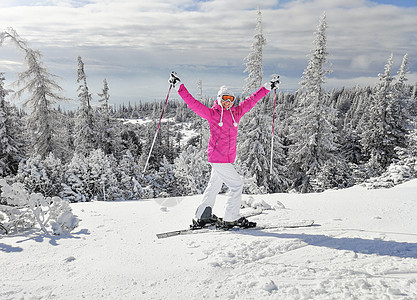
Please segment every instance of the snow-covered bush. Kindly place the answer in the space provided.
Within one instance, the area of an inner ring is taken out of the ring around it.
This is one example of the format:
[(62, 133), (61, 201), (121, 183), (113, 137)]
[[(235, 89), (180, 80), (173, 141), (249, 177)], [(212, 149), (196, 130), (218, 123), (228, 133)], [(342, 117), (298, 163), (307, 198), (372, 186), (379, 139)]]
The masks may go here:
[(53, 197), (52, 202), (49, 207), (50, 223), (53, 233), (53, 234), (57, 235), (66, 234), (70, 232), (78, 226), (80, 220), (73, 214), (68, 201), (66, 201), (58, 197)]
[(362, 184), (371, 189), (374, 188), (389, 188), (407, 181), (417, 177), (417, 151), (416, 147), (417, 135), (416, 136), (417, 131), (413, 130), (409, 136), (409, 140), (410, 146), (408, 149), (399, 147), (395, 149), (400, 159), (388, 166), (387, 170), (378, 177), (372, 177)]
[(17, 175), (16, 174), (15, 180), (24, 184), (27, 190), (32, 193), (39, 192), (46, 196), (54, 196), (58, 194), (61, 189), (61, 184), (63, 177), (62, 163), (59, 159), (55, 158), (53, 154), (49, 154), (44, 160), (39, 155), (29, 158), (25, 161), (20, 163)]
[(90, 200), (89, 179), (87, 159), (81, 154), (74, 153), (71, 161), (67, 166), (63, 176), (64, 181), (62, 184), (62, 190), (59, 195), (64, 199), (73, 202), (84, 202)]
[(8, 220), (4, 223), (8, 228), (17, 231), (21, 228), (25, 229), (30, 228), (37, 224), (46, 234), (50, 234), (47, 227), (52, 226), (52, 234), (59, 234), (68, 233), (78, 226), (79, 220), (72, 212), (68, 202), (58, 197), (45, 197), (40, 193), (29, 193), (22, 183), (14, 183), (10, 186), (4, 179), (0, 179), (0, 184), (1, 192), (0, 196), (5, 204), (0, 206), (0, 209), (3, 213), (3, 219), (5, 214)]
[(260, 211), (267, 210), (273, 210), (272, 206), (265, 202), (264, 200), (260, 199), (255, 199), (251, 196), (249, 196), (249, 197), (242, 200), (241, 204), (241, 208), (251, 208), (257, 210), (262, 210)]
[(407, 163), (401, 162), (403, 163), (397, 163), (391, 164), (385, 172), (381, 176), (377, 177), (373, 177), (367, 180), (364, 184), (367, 188), (371, 189), (380, 188), (390, 188), (394, 186), (417, 177), (417, 158), (408, 158)]

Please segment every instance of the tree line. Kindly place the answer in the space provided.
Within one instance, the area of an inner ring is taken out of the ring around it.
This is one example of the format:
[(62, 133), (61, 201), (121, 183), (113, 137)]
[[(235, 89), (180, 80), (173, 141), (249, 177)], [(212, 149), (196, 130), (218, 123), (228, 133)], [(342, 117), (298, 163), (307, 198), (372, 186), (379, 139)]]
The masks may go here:
[[(137, 199), (172, 196), (189, 195), (203, 192), (210, 174), (206, 153), (209, 131), (208, 124), (196, 116), (181, 102), (168, 102), (166, 122), (162, 124), (146, 174), (142, 172), (163, 103), (138, 103), (110, 107), (110, 85), (104, 78), (102, 90), (98, 93), (98, 105), (92, 105), (93, 95), (89, 89), (84, 62), (79, 56), (77, 74), (79, 108), (75, 111), (64, 111), (56, 104), (67, 100), (58, 93), (62, 90), (43, 64), (41, 53), (30, 49), (25, 41), (13, 30), (9, 30), (0, 34), (0, 47), (7, 39), (25, 53), (26, 70), (20, 74), (18, 81), (19, 90), (15, 92), (5, 89), (5, 73), (0, 73), (0, 176), (11, 182), (21, 182), (29, 192), (39, 192), (47, 196), (58, 196), (73, 202), (95, 200)], [(271, 94), (266, 97), (241, 121), (238, 139), (237, 171), (244, 177), (246, 193), (315, 192), (333, 188), (344, 188), (384, 174), (392, 164), (401, 164), (407, 167), (409, 177), (416, 176), (417, 136), (414, 121), (417, 111), (416, 84), (407, 84), (408, 56), (404, 56), (396, 77), (392, 74), (393, 56), (389, 57), (382, 74), (376, 74), (379, 80), (375, 86), (332, 89), (328, 91), (322, 86), (329, 71), (325, 69), (327, 52), (325, 30), (327, 26), (324, 14), (320, 20), (309, 62), (303, 74), (301, 88), (296, 92)], [(259, 16), (253, 49), (256, 53), (247, 57), (247, 72), (256, 79), (248, 82), (248, 91), (257, 86), (252, 84), (262, 75), (259, 69), (260, 52), (264, 42)], [(11, 95), (25, 94), (29, 95), (25, 103), (28, 113), (12, 105), (8, 100)], [(270, 165), (272, 110), (275, 100), (277, 111), (271, 169)], [(215, 99), (201, 98), (204, 103), (211, 106)], [(184, 139), (184, 131), (192, 133), (190, 138)], [(129, 120), (142, 118), (144, 122), (129, 122)], [(237, 103), (244, 98), (238, 96)]]

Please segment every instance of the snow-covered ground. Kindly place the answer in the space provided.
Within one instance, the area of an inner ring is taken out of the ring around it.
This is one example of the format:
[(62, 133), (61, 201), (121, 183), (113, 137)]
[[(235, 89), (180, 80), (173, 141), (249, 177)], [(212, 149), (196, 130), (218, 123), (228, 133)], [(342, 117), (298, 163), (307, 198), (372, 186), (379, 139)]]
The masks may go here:
[[(263, 199), (276, 209), (251, 218), (261, 224), (273, 224), (282, 220), (314, 219), (317, 225), (308, 228), (229, 232), (214, 232), (174, 237), (158, 240), (155, 233), (187, 227), (201, 196), (195, 196), (179, 199), (119, 202), (97, 202), (72, 204), (73, 210), (82, 220), (71, 236), (59, 236), (49, 237), (40, 232), (29, 232), (0, 238), (0, 299), (379, 299), (417, 299), (417, 179), (389, 189), (369, 190), (358, 186), (343, 190), (312, 194), (289, 194), (255, 195), (255, 200)], [(221, 194), (215, 211), (220, 217), (225, 197)]]

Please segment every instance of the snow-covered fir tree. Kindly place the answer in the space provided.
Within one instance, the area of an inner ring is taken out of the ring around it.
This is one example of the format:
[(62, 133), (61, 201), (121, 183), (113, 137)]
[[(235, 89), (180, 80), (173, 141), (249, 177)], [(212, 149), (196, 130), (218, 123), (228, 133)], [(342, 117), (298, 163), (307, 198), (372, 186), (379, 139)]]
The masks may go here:
[(106, 79), (104, 79), (102, 93), (97, 94), (102, 98), (98, 101), (102, 104), (98, 111), (98, 121), (97, 119), (98, 132), (97, 143), (99, 148), (103, 150), (105, 154), (112, 154), (117, 157), (121, 155), (121, 139), (119, 133), (120, 131), (116, 129), (116, 124), (112, 120), (110, 114), (110, 110), (109, 101), (110, 97), (108, 84)]
[(135, 159), (129, 150), (127, 150), (119, 162), (116, 170), (119, 181), (119, 186), (123, 199), (128, 200), (148, 198), (153, 196), (147, 194), (144, 188), (140, 183), (143, 179), (139, 167), (135, 161)]
[(106, 201), (113, 200), (117, 200), (121, 198), (121, 193), (118, 184), (117, 176), (116, 171), (116, 167), (117, 163), (113, 155), (106, 155), (100, 148), (91, 152), (88, 159), (89, 179), (89, 186), (93, 199), (98, 200), (102, 200)]
[(262, 23), (262, 15), (260, 10), (258, 8), (257, 15), (257, 23), (256, 25), (254, 39), (252, 44), (251, 51), (245, 59), (246, 63), (245, 62), (246, 68), (243, 72), (248, 73), (248, 77), (245, 79), (246, 83), (243, 89), (243, 95), (248, 96), (262, 85), (263, 75), (263, 47), (266, 43), (266, 40), (263, 34)]
[(56, 102), (66, 100), (60, 94), (63, 89), (58, 85), (54, 79), (56, 76), (48, 72), (42, 61), (42, 55), (39, 51), (30, 49), (26, 41), (21, 38), (14, 29), (10, 29), (5, 33), (5, 37), (13, 41), (16, 47), (25, 53), (25, 62), (27, 66), (26, 70), (19, 74), (19, 77), (16, 83), (19, 88), (15, 96), (20, 97), (23, 93), (28, 92), (30, 96), (24, 101), (24, 106), (31, 110), (27, 123), (28, 128), (31, 132), (31, 147), (29, 147), (31, 155), (39, 155), (43, 158), (60, 147), (55, 128), (60, 126), (59, 116), (53, 106)]
[(271, 124), (271, 118), (267, 116), (265, 102), (257, 103), (257, 108), (252, 109), (242, 120), (240, 125), (238, 151), (238, 165), (243, 176), (248, 179), (252, 178), (257, 187), (256, 189), (250, 188), (250, 193), (266, 193), (270, 191), (269, 187), (270, 151), (270, 143), (271, 133), (269, 125)]
[(86, 157), (82, 154), (75, 152), (71, 160), (66, 167), (63, 177), (62, 190), (59, 194), (61, 198), (65, 199), (71, 202), (83, 202), (91, 200), (90, 181), (89, 166)]
[(135, 159), (140, 157), (142, 154), (143, 150), (143, 146), (139, 132), (143, 130), (143, 126), (140, 126), (138, 131), (137, 126), (130, 124), (125, 124), (121, 127), (120, 131), (121, 141), (121, 145), (125, 152), (128, 151), (132, 154)]
[(162, 197), (177, 196), (177, 185), (175, 181), (174, 172), (174, 165), (170, 163), (164, 155), (160, 163), (161, 164), (158, 171), (154, 177), (153, 182), (155, 197)]
[(324, 89), (323, 85), (325, 81), (326, 75), (329, 71), (324, 68), (327, 61), (327, 44), (325, 31), (327, 27), (326, 16), (324, 13), (320, 19), (315, 35), (314, 46), (311, 53), (307, 68), (303, 71), (303, 79), (301, 83), (301, 93), (298, 104), (299, 106), (292, 117), (293, 121), (291, 125), (290, 138), (292, 142), (290, 146), (289, 159), (289, 163), (294, 181), (294, 188), (299, 191), (304, 192), (309, 192), (322, 189), (322, 182), (318, 182), (319, 173), (324, 165), (340, 159), (337, 154), (338, 147), (337, 142), (337, 128), (335, 127), (337, 112), (331, 107), (326, 104), (329, 94)]
[(361, 139), (361, 143), (365, 155), (368, 161), (367, 165), (371, 176), (375, 176), (381, 174), (396, 156), (395, 147), (401, 147), (405, 146), (405, 137), (407, 133), (407, 118), (402, 107), (400, 99), (397, 99), (393, 86), (394, 79), (391, 75), (393, 60), (393, 55), (391, 54), (385, 67), (384, 73), (379, 75), (379, 81), (375, 88), (375, 92), (369, 107), (366, 125), (366, 129), (362, 134)]
[(77, 112), (75, 126), (75, 136), (74, 141), (75, 151), (84, 155), (88, 156), (91, 151), (96, 148), (97, 144), (97, 135), (95, 126), (96, 126), (95, 122), (94, 113), (93, 109), (91, 105), (92, 97), (91, 93), (89, 91), (87, 83), (87, 77), (84, 70), (84, 64), (81, 57), (78, 55), (78, 60), (77, 83), (79, 83), (79, 86), (77, 90), (79, 92), (78, 97), (80, 102), (80, 106)]
[(401, 65), (399, 70), (397, 74), (398, 74), (396, 82), (394, 84), (394, 98), (399, 100), (403, 105), (403, 109), (408, 113), (408, 117), (410, 118), (417, 115), (417, 105), (416, 100), (413, 96), (413, 90), (407, 83), (408, 79), (406, 74), (409, 73), (409, 65), (408, 54), (404, 54)]
[(5, 98), (9, 94), (9, 90), (6, 90), (4, 86), (4, 79), (5, 81), (4, 73), (0, 73), (0, 177), (4, 177), (8, 175), (14, 175), (17, 171), (19, 162), (23, 157), (21, 134), (23, 130), (23, 125), (19, 117), (16, 112), (16, 109), (9, 105)]

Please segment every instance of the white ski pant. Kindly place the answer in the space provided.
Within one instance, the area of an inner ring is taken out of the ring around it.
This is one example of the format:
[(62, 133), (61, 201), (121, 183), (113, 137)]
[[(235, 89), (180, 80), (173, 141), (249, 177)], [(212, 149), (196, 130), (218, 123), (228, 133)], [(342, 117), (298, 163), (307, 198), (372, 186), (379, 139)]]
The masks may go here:
[(241, 204), (242, 196), (243, 182), (240, 176), (236, 171), (234, 167), (231, 163), (211, 163), (212, 168), (210, 180), (203, 194), (202, 202), (197, 209), (195, 218), (200, 219), (207, 206), (213, 208), (216, 200), (217, 195), (221, 190), (223, 184), (224, 182), (229, 189), (223, 220), (230, 222), (239, 219), (239, 212)]

